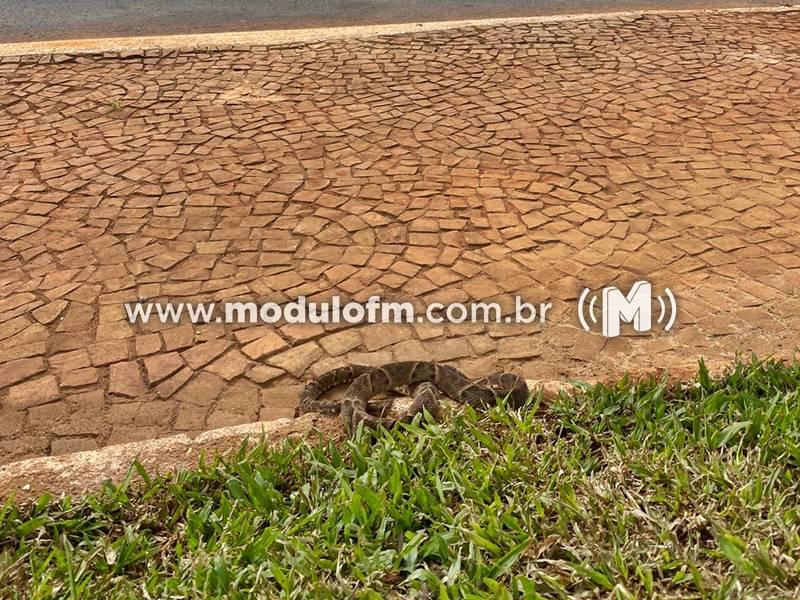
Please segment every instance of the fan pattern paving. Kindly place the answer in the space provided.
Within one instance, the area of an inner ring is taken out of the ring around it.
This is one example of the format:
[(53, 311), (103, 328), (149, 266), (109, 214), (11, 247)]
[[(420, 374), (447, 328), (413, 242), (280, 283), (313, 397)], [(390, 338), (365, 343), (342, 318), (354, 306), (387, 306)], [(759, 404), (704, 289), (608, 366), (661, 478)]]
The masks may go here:
[[(452, 363), (473, 377), (508, 368), (530, 378), (588, 377), (629, 368), (693, 363), (699, 354), (724, 359), (738, 351), (785, 355), (793, 350), (800, 328), (800, 12), (779, 13), (714, 13), (597, 18), (278, 46), (0, 59), (0, 461), (291, 415), (304, 380), (342, 364), (434, 359)], [(510, 302), (514, 295), (555, 303), (545, 326), (394, 324), (365, 326), (130, 324), (120, 304), (142, 297), (161, 301), (325, 299), (335, 294), (362, 301), (375, 293), (389, 300)], [(579, 330), (573, 303), (582, 288), (630, 282), (641, 276), (676, 291), (681, 308), (674, 332), (607, 339)]]

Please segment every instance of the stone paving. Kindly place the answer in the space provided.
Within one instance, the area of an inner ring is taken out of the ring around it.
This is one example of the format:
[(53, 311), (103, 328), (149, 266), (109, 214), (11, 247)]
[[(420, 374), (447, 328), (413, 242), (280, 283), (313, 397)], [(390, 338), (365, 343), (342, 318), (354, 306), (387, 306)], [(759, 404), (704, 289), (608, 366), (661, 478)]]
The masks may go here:
[[(596, 18), (267, 47), (1, 59), (0, 69), (0, 461), (291, 415), (303, 380), (334, 365), (418, 358), (452, 362), (476, 376), (504, 366), (531, 378), (590, 377), (636, 368), (685, 365), (701, 355), (721, 360), (740, 352), (791, 355), (800, 327), (800, 12), (708, 13)], [(120, 303), (137, 299), (185, 301), (245, 299), (286, 301), (304, 295), (323, 299), (335, 294), (362, 301), (374, 293), (391, 300), (508, 302), (514, 295), (555, 303), (546, 325), (493, 324), (324, 326), (316, 325), (250, 326), (128, 323)], [(674, 331), (606, 339), (579, 329), (573, 305), (580, 290), (641, 277), (676, 291), (681, 308)]]

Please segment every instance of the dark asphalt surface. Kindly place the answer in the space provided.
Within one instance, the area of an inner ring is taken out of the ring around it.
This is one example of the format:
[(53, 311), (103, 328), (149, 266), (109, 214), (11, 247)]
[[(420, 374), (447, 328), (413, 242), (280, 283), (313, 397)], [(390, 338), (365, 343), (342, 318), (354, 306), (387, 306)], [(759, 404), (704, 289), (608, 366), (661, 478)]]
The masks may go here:
[(43, 40), (254, 30), (452, 20), (647, 9), (668, 9), (779, 5), (773, 0), (714, 0), (704, 2), (696, 0), (500, 0), (139, 0), (0, 0), (0, 43)]

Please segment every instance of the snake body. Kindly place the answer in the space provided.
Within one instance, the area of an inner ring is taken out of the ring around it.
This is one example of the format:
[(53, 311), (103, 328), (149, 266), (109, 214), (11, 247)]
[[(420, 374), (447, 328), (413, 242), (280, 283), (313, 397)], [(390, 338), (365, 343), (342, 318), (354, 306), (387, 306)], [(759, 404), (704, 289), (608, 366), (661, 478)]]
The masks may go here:
[[(518, 408), (527, 400), (529, 393), (527, 385), (523, 379), (511, 373), (497, 373), (475, 382), (454, 367), (431, 362), (413, 361), (392, 362), (380, 367), (352, 365), (330, 370), (307, 384), (301, 395), (297, 413), (319, 412), (325, 414), (340, 414), (348, 431), (353, 432), (360, 423), (372, 428), (380, 426), (391, 428), (398, 422), (409, 422), (424, 409), (437, 419), (441, 420), (442, 410), (439, 401), (440, 393), (457, 402), (477, 408), (492, 406), (501, 398), (507, 397), (511, 408)], [(394, 391), (414, 396), (414, 403), (397, 419), (385, 417), (370, 405), (370, 400), (380, 394)], [(349, 383), (341, 402), (322, 401), (322, 397), (330, 388)]]

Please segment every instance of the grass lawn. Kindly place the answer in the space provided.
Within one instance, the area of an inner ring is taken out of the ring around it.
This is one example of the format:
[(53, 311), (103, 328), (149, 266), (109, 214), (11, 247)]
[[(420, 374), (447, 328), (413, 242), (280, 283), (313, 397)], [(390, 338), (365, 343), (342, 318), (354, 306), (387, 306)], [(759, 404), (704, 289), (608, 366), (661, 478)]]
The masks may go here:
[(507, 412), (501, 406), (485, 414), (464, 413), (441, 425), (412, 425), (404, 431), (364, 434), (338, 447), (293, 441), (274, 451), (257, 445), (224, 462), (209, 462), (193, 471), (151, 478), (134, 464), (128, 481), (84, 499), (43, 499), (24, 509), (9, 503), (0, 509), (0, 598), (410, 598), (800, 598), (800, 364), (750, 361), (735, 364), (721, 379), (711, 379), (701, 363), (694, 383), (680, 385), (657, 380), (590, 387), (545, 406), (535, 397), (525, 411)]

